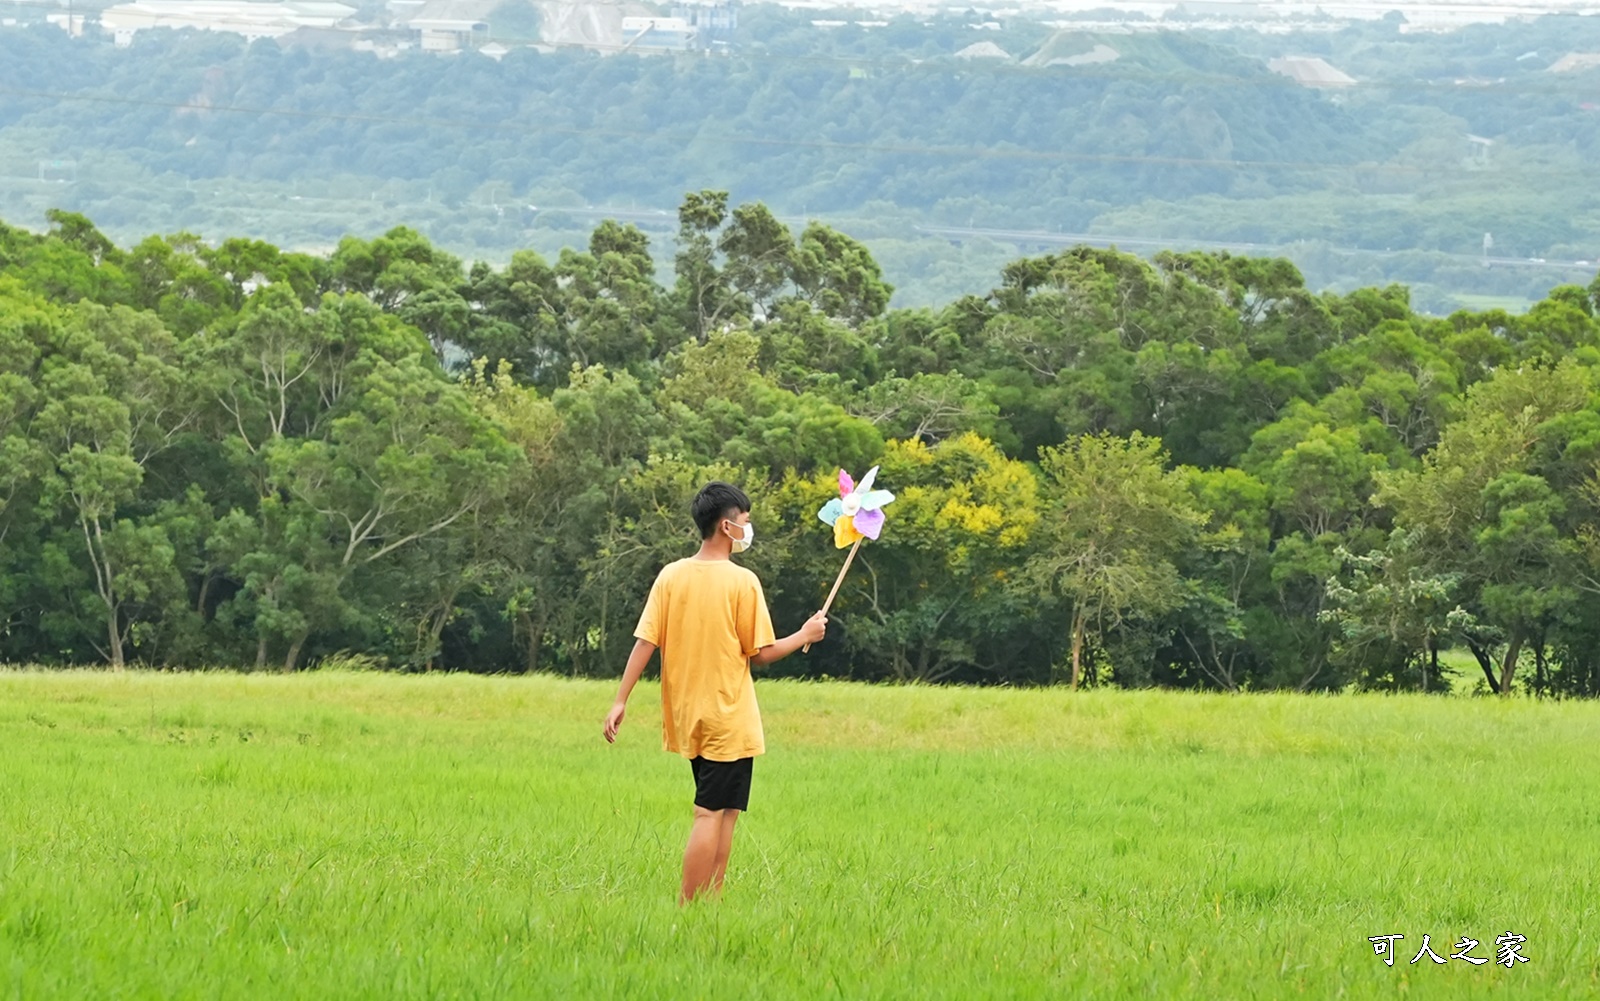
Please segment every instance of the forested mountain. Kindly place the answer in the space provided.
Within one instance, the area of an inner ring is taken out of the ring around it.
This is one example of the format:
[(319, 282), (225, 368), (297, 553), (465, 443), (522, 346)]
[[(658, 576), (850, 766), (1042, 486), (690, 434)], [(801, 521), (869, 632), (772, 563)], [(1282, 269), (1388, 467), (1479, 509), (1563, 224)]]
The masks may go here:
[[(836, 491), (836, 471), (877, 465), (898, 499), (840, 595), (829, 641), (784, 671), (869, 679), (1325, 690), (1348, 686), (1600, 694), (1600, 320), (1600, 283), (1560, 287), (1522, 316), (1493, 311), (1422, 317), (1399, 287), (1315, 294), (1289, 261), (1199, 253), (1135, 256), (1083, 246), (1009, 263), (989, 290), (933, 309), (888, 310), (891, 289), (862, 243), (819, 223), (794, 233), (763, 206), (704, 190), (682, 200), (671, 261), (636, 227), (604, 221), (581, 249), (466, 266), (410, 228), (342, 240), (330, 254), (288, 253), (260, 240), (153, 237), (119, 248), (82, 215), (54, 213), (48, 235), (0, 228), (0, 661), (298, 668), (350, 650), (394, 667), (616, 673), (654, 572), (694, 546), (685, 505), (706, 479), (739, 481), (754, 495), (758, 545), (741, 559), (761, 574), (778, 623), (796, 623), (819, 604), (841, 558), (815, 511)], [(1438, 653), (1467, 651), (1478, 669), (1453, 673)]]
[[(249, 231), (290, 246), (329, 249), (346, 231), (375, 235), (400, 222), (422, 226), (446, 247), (504, 262), (516, 248), (579, 245), (607, 213), (668, 239), (678, 193), (711, 185), (770, 205), (781, 218), (826, 218), (874, 245), (906, 302), (935, 303), (981, 287), (982, 276), (1014, 253), (1019, 231), (1103, 234), (1107, 240), (1283, 246), (1319, 288), (1406, 279), (1427, 308), (1442, 313), (1485, 294), (1532, 301), (1555, 283), (1592, 277), (1600, 210), (1591, 177), (1600, 148), (1600, 70), (1550, 71), (1565, 54), (1600, 50), (1595, 18), (1554, 17), (1438, 35), (1406, 34), (1394, 20), (1287, 36), (1248, 31), (1070, 31), (1019, 18), (981, 30), (966, 17), (896, 18), (883, 27), (814, 28), (816, 13), (749, 6), (727, 54), (646, 57), (512, 46), (504, 58), (312, 50), (206, 32), (141, 31), (126, 50), (93, 32), (80, 40), (45, 25), (0, 29), (0, 168), (13, 221), (42, 228), (48, 206), (84, 211), (124, 241), (154, 230)], [(1267, 68), (1274, 57), (1319, 55), (1356, 79), (1345, 89), (1308, 89)], [(977, 40), (994, 41), (1011, 59), (957, 59), (954, 54)], [(1062, 64), (1089, 51), (1114, 51), (1114, 61)], [(928, 227), (1002, 232), (929, 235)]]
[[(1080, 226), (1092, 218), (1081, 205), (1130, 203), (1156, 187), (1172, 196), (1227, 192), (1261, 177), (1230, 163), (1293, 158), (1350, 164), (1378, 152), (1351, 141), (1354, 123), (1340, 108), (1304, 89), (1278, 86), (1265, 66), (1183, 34), (1143, 40), (1184, 76), (1134, 65), (1113, 77), (904, 60), (855, 66), (849, 60), (608, 58), (593, 52), (514, 50), (502, 60), (420, 56), (385, 64), (366, 53), (318, 53), (204, 33), (173, 39), (140, 35), (129, 52), (43, 32), (1, 54), (16, 88), (59, 93), (62, 62), (74, 59), (71, 95), (10, 99), (0, 124), (60, 128), (61, 153), (121, 150), (152, 173), (281, 181), (343, 173), (434, 182), (437, 197), (458, 202), (489, 181), (519, 192), (536, 186), (569, 188), (587, 200), (632, 199), (670, 207), (696, 177), (708, 176), (749, 198), (852, 210), (877, 199), (923, 210), (953, 196), (1012, 202), (1027, 189), (1035, 210), (1062, 224)], [(1288, 191), (1306, 186), (1290, 175)]]

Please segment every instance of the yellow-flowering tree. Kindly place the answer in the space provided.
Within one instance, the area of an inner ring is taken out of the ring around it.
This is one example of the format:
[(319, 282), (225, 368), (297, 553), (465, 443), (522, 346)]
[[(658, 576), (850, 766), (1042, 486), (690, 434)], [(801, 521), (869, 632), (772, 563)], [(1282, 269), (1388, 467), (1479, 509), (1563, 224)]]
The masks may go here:
[[(930, 446), (915, 440), (887, 442), (876, 484), (896, 494), (881, 538), (864, 546), (829, 615), (846, 641), (839, 652), (848, 656), (851, 671), (903, 681), (931, 681), (999, 673), (1014, 677), (1018, 645), (999, 639), (1008, 630), (1014, 637), (1020, 595), (1006, 586), (1010, 576), (1024, 564), (1039, 505), (1036, 475), (1023, 463), (1006, 457), (995, 445), (970, 432)], [(837, 571), (839, 559), (815, 513), (820, 505), (837, 493), (836, 469), (803, 478), (791, 475), (775, 491), (772, 505), (787, 530), (801, 533), (792, 546), (783, 584), (797, 605), (820, 604)]]

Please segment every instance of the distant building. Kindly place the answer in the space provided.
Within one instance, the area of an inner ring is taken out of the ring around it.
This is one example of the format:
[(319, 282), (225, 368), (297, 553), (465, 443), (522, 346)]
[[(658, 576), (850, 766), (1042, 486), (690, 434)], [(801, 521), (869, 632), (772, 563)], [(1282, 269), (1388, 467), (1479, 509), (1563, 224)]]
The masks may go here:
[(351, 47), (354, 51), (371, 53), (380, 58), (394, 58), (402, 53), (417, 48), (416, 40), (407, 33), (391, 31), (365, 31), (356, 35)]
[(127, 46), (138, 31), (154, 28), (193, 29), (231, 32), (252, 40), (260, 38), (277, 38), (303, 28), (331, 28), (357, 14), (357, 8), (328, 0), (282, 0), (278, 2), (255, 2), (251, 0), (133, 0), (104, 9), (100, 17), (101, 25), (112, 33), (118, 45)]
[(282, 48), (299, 48), (322, 52), (354, 50), (359, 37), (355, 32), (331, 28), (301, 27), (277, 37), (276, 41)]
[(405, 19), (405, 27), (417, 33), (420, 46), (425, 52), (454, 52), (477, 47), (488, 41), (489, 17), (502, 0), (429, 0)]
[(1267, 65), (1271, 71), (1290, 78), (1302, 86), (1317, 88), (1335, 89), (1353, 86), (1358, 81), (1318, 57), (1290, 56), (1270, 60)]
[(704, 49), (730, 43), (737, 26), (737, 8), (730, 3), (680, 3), (672, 8), (673, 17), (683, 20), (694, 32), (693, 46)]
[(46, 15), (46, 22), (63, 29), (72, 37), (82, 37), (85, 25), (85, 15), (80, 13), (68, 13), (54, 13)]
[(672, 10), (672, 16), (661, 16), (642, 11), (636, 7), (621, 19), (622, 43), (619, 51), (646, 52), (660, 52), (709, 49), (727, 46), (737, 25), (736, 9), (727, 3), (705, 4), (678, 3)]
[[(358, 8), (330, 0), (129, 0), (103, 10), (100, 23), (124, 46), (138, 31), (153, 28), (187, 28), (233, 32), (251, 40), (271, 37), (287, 47), (367, 50), (386, 57), (411, 48), (443, 54), (475, 50), (500, 60), (516, 45), (572, 46), (595, 49), (604, 53), (705, 50), (728, 45), (737, 26), (737, 9), (728, 2), (701, 3), (679, 0), (669, 16), (656, 14), (637, 0), (385, 0), (389, 28), (353, 23)], [(506, 38), (505, 24), (521, 23), (524, 12), (530, 29), (536, 15), (539, 38)], [(81, 28), (82, 14), (51, 16), (67, 30)], [(497, 42), (491, 42), (491, 23), (496, 18), (502, 21)]]
[(1174, 8), (1173, 13), (1180, 16), (1194, 18), (1212, 18), (1226, 20), (1274, 20), (1280, 16), (1277, 12), (1259, 3), (1251, 2), (1234, 2), (1234, 0), (1185, 0)]
[(850, 25), (866, 28), (876, 28), (888, 26), (889, 22), (885, 21), (861, 20), (854, 21), (823, 19), (814, 19), (809, 22), (814, 27), (829, 29), (843, 27)]

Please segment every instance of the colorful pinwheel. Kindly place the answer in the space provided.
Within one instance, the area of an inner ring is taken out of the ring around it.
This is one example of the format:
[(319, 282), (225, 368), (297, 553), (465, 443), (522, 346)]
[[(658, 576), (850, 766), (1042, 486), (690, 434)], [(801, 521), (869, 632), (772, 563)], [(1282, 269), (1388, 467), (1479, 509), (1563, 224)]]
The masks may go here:
[[(893, 494), (885, 490), (872, 490), (879, 467), (873, 466), (857, 485), (843, 468), (839, 471), (840, 498), (832, 499), (818, 511), (819, 519), (833, 528), (836, 547), (851, 549), (821, 610), (826, 615), (863, 541), (868, 538), (877, 540), (886, 521), (882, 508), (895, 499)], [(802, 649), (809, 652), (809, 642)]]
[(818, 518), (834, 528), (836, 548), (846, 548), (864, 538), (878, 539), (886, 519), (881, 508), (896, 499), (890, 491), (872, 489), (879, 467), (874, 465), (857, 485), (843, 468), (839, 471), (840, 498), (832, 499), (819, 510)]

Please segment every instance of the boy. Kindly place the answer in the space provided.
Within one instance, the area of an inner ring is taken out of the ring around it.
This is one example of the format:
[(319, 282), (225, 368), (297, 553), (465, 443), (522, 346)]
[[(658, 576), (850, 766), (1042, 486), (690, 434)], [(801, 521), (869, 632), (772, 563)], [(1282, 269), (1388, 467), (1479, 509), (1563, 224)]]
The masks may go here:
[(747, 550), (753, 542), (749, 499), (742, 489), (717, 481), (700, 490), (690, 509), (703, 541), (697, 554), (665, 566), (653, 585), (635, 633), (636, 642), (603, 729), (607, 742), (614, 742), (632, 690), (655, 651), (661, 649), (664, 748), (689, 759), (695, 780), (694, 819), (684, 857), (679, 903), (684, 905), (708, 889), (720, 895), (738, 814), (747, 809), (754, 756), (764, 753), (764, 739), (750, 667), (771, 664), (824, 637), (827, 619), (820, 611), (792, 636), (776, 640), (760, 583), (753, 572), (730, 562), (730, 554)]

